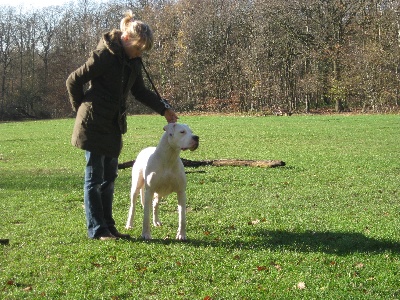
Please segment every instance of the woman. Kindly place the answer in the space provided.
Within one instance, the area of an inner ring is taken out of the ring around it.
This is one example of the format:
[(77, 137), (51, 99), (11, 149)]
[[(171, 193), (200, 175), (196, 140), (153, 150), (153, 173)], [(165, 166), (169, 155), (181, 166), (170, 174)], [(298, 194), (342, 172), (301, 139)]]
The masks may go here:
[[(117, 232), (112, 214), (112, 206), (114, 190), (114, 182), (118, 174), (118, 160), (122, 147), (122, 135), (127, 131), (126, 120), (126, 102), (129, 91), (138, 100), (166, 118), (167, 122), (172, 123), (177, 121), (178, 117), (166, 100), (159, 98), (156, 94), (145, 87), (141, 71), (141, 56), (143, 52), (151, 49), (153, 44), (153, 35), (149, 26), (141, 21), (135, 20), (132, 11), (127, 11), (120, 24), (120, 30), (115, 29), (104, 34), (98, 45), (84, 65), (71, 73), (66, 82), (71, 104), (77, 114), (71, 141), (73, 145), (85, 151), (86, 162), (84, 189), (84, 200), (88, 234), (89, 238), (104, 240), (113, 240), (119, 238), (128, 238), (129, 235)], [(84, 93), (84, 85), (89, 82), (89, 89)]]

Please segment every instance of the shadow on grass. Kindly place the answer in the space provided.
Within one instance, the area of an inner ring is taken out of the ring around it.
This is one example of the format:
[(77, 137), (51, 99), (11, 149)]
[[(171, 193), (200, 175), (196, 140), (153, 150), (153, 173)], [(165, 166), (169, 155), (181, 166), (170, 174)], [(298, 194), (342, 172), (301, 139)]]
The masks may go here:
[(83, 183), (83, 173), (78, 176), (72, 173), (67, 175), (68, 170), (61, 168), (54, 167), (54, 168), (49, 167), (49, 168), (28, 169), (23, 171), (18, 170), (14, 171), (7, 171), (6, 174), (2, 175), (0, 182), (0, 189), (15, 191), (42, 191), (45, 189), (52, 189), (63, 192), (71, 192), (72, 189), (76, 190), (80, 190)]
[(255, 240), (258, 247), (262, 247), (266, 246), (272, 249), (284, 249), (303, 252), (322, 252), (343, 255), (360, 252), (369, 253), (379, 253), (387, 251), (400, 253), (400, 244), (395, 242), (370, 238), (360, 233), (348, 232), (325, 232), (311, 231), (299, 232), (277, 231), (257, 231)]
[[(241, 240), (204, 240), (196, 240), (190, 239), (184, 243), (196, 247), (222, 247), (230, 249), (245, 249), (249, 250), (268, 249), (279, 251), (312, 252), (322, 252), (330, 254), (345, 255), (355, 253), (368, 253), (377, 254), (389, 251), (395, 253), (400, 253), (400, 243), (384, 240), (379, 240), (367, 237), (361, 233), (345, 232), (317, 232), (313, 231), (299, 232), (277, 231), (260, 230), (255, 232), (251, 237)], [(166, 244), (183, 243), (173, 240), (152, 240), (151, 242)]]

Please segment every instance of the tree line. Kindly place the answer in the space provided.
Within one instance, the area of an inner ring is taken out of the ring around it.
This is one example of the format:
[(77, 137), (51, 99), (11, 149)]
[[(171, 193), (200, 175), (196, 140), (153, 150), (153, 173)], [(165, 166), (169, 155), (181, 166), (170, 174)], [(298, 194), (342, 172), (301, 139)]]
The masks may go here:
[[(79, 0), (63, 5), (31, 10), (24, 7), (0, 6), (0, 119), (6, 120), (20, 118), (58, 118), (72, 115), (65, 87), (65, 80), (71, 72), (84, 63), (104, 32), (118, 27), (124, 11), (131, 8), (138, 18), (148, 23), (154, 31), (155, 45), (143, 58), (160, 93), (171, 102), (178, 112), (250, 112), (268, 114), (278, 111), (299, 112), (312, 112), (316, 110), (386, 112), (399, 111), (400, 51), (400, 0), (142, 0), (114, 0), (103, 2), (92, 0)], [(146, 108), (134, 101), (130, 101), (130, 113), (149, 112)]]

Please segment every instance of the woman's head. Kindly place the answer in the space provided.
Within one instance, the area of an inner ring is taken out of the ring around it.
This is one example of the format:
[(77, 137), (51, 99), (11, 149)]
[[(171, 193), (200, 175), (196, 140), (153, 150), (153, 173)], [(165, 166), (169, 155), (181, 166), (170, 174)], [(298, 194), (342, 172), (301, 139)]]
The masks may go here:
[(125, 13), (125, 17), (121, 20), (120, 27), (122, 34), (122, 38), (125, 47), (131, 47), (136, 49), (141, 52), (147, 51), (151, 49), (153, 45), (153, 34), (151, 28), (147, 24), (135, 19), (133, 14), (130, 10)]

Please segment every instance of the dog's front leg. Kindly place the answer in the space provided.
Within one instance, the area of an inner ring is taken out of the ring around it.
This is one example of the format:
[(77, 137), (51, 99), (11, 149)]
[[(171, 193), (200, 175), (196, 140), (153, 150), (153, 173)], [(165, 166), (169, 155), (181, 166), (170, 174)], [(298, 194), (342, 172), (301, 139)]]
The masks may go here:
[(186, 240), (186, 191), (182, 191), (177, 193), (178, 203), (179, 225), (176, 238), (178, 240)]
[(150, 226), (150, 210), (152, 199), (154, 194), (147, 186), (144, 193), (144, 199), (143, 208), (144, 212), (143, 223), (142, 237), (146, 240), (150, 240), (151, 239)]

